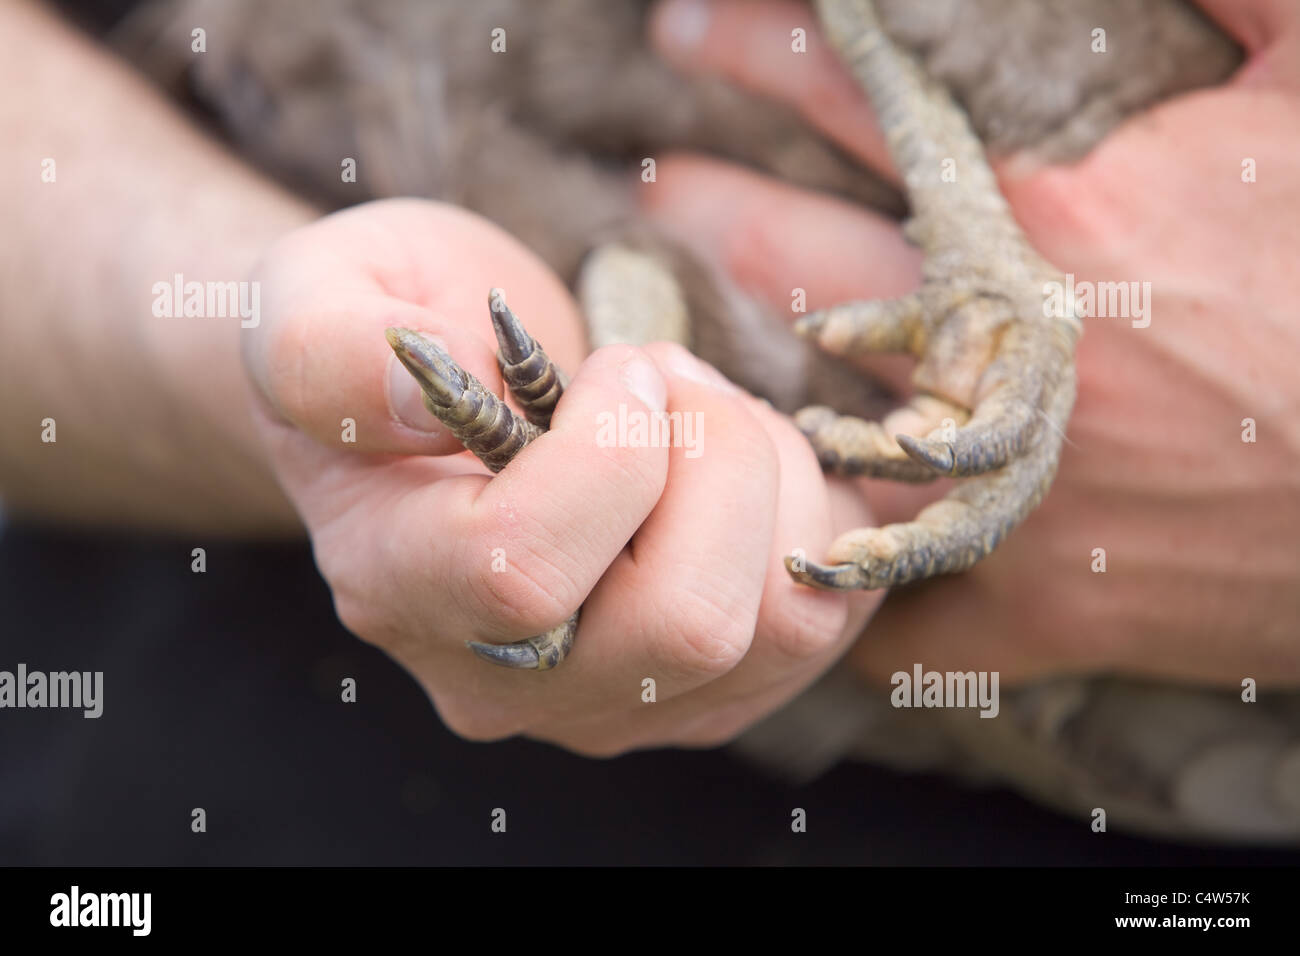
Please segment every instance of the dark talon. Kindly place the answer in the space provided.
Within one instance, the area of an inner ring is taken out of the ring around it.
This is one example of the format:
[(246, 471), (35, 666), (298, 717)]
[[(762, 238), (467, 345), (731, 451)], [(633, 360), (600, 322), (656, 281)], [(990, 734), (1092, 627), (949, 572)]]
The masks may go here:
[(448, 409), (460, 400), (468, 384), (468, 376), (443, 349), (412, 330), (401, 328), (387, 328), (385, 332), (385, 337), (398, 358), (420, 385), (427, 399), (426, 405), (431, 404)]
[(955, 456), (952, 446), (948, 443), (919, 438), (904, 434), (897, 434), (895, 439), (903, 450), (913, 459), (930, 467), (941, 474), (952, 475), (955, 465)]
[(482, 659), (497, 665), (518, 669), (538, 669), (539, 655), (537, 651), (528, 641), (524, 640), (510, 644), (502, 645), (486, 644), (481, 642), (471, 641), (466, 642), (468, 648)]
[(451, 432), (493, 472), (499, 472), (529, 442), (542, 433), (542, 429), (521, 419), (497, 396), (457, 365), (443, 349), (420, 334), (409, 329), (391, 328), (385, 331), (387, 340), (400, 360), (421, 386), (425, 405)]
[(576, 636), (578, 612), (563, 623), (541, 635), (504, 645), (497, 645), (474, 641), (466, 642), (468, 647), (480, 658), (495, 664), (516, 669), (547, 670), (556, 667), (567, 657)]
[(499, 344), (497, 359), (504, 382), (523, 409), (529, 422), (542, 428), (549, 428), (552, 415), (566, 384), (565, 377), (506, 305), (499, 290), (493, 290), (488, 297), (492, 324)]
[(501, 355), (506, 364), (517, 365), (531, 355), (536, 345), (535, 340), (531, 337), (501, 298), (498, 290), (494, 290), (489, 296), (490, 315), (499, 345)]
[(788, 572), (795, 580), (819, 589), (830, 590), (872, 589), (869, 577), (865, 570), (858, 565), (850, 563), (831, 565), (824, 565), (802, 559), (803, 570), (796, 570), (796, 557), (786, 555), (784, 562)]

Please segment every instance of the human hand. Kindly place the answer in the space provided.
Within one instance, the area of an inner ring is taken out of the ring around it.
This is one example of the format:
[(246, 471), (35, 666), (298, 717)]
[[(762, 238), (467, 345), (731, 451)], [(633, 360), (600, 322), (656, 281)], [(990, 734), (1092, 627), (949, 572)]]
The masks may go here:
[[(300, 229), (273, 246), (256, 271), (263, 288), (262, 325), (245, 340), (245, 362), (261, 399), (257, 414), (273, 466), (310, 532), (317, 560), (345, 626), (390, 654), (420, 681), (450, 729), (477, 740), (523, 733), (593, 755), (659, 744), (707, 745), (723, 741), (796, 694), (834, 662), (858, 633), (880, 596), (822, 594), (793, 584), (780, 560), (791, 547), (825, 548), (835, 526), (869, 519), (855, 490), (826, 483), (807, 444), (791, 424), (677, 346), (609, 347), (582, 361), (581, 326), (567, 291), (527, 251), (485, 221), (450, 207), (413, 200), (358, 206)], [(501, 395), (486, 299), (490, 287), (503, 286), (508, 302), (560, 366), (575, 373), (547, 431), (493, 478), (420, 404), (418, 387), (392, 356), (382, 332), (399, 325), (436, 336), (463, 367)], [(562, 667), (539, 675), (493, 667), (468, 653), (466, 639), (503, 643), (538, 634), (568, 618), (583, 605), (575, 647)], [(632, 414), (658, 409), (697, 416), (693, 447), (600, 447), (597, 417), (622, 405)], [(341, 440), (344, 418), (355, 420), (355, 443)], [(655, 704), (644, 701), (646, 677), (655, 680)]]
[[(1249, 674), (1289, 683), (1300, 681), (1296, 620), (1300, 620), (1300, 388), (1291, 365), (1300, 345), (1294, 306), (1300, 287), (1293, 265), (1300, 243), (1294, 221), (1300, 193), (1296, 130), (1300, 128), (1300, 26), (1294, 6), (1272, 0), (1248, 3), (1214, 0), (1204, 5), (1246, 47), (1251, 59), (1230, 85), (1177, 98), (1124, 124), (1075, 167), (1035, 168), (1020, 157), (999, 166), (1003, 190), (1035, 248), (1079, 281), (1151, 282), (1150, 312), (1142, 318), (1089, 318), (1078, 351), (1078, 396), (1056, 482), (1043, 505), (991, 556), (962, 576), (938, 579), (891, 595), (851, 657), (861, 671), (880, 680), (917, 662), (944, 670), (999, 670), (1006, 681), (1060, 672), (1106, 670), (1236, 685)], [(919, 258), (892, 223), (827, 197), (813, 196), (719, 164), (681, 157), (660, 160), (658, 183), (645, 193), (650, 213), (725, 265), (750, 290), (785, 308), (793, 288), (806, 288), (810, 309), (853, 299), (894, 297), (917, 284)], [(721, 1), (693, 7), (689, 29), (675, 29), (666, 3), (655, 20), (655, 39), (666, 54), (689, 69), (714, 72), (801, 108), (809, 121), (887, 175), (891, 168), (868, 105), (829, 51), (810, 34), (808, 54), (790, 57), (790, 28), (811, 25), (807, 8), (783, 3)], [(937, 490), (863, 481), (880, 524), (909, 519)], [(871, 367), (895, 384), (904, 381), (896, 358)], [(1257, 442), (1243, 442), (1244, 419), (1253, 419)], [(1243, 181), (1244, 159), (1258, 168), (1258, 182)]]

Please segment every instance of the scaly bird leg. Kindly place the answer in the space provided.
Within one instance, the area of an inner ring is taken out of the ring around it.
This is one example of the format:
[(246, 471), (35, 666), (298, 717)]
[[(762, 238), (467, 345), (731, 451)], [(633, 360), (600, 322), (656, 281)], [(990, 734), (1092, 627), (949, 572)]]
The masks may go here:
[(1032, 249), (1011, 214), (976, 136), (948, 92), (928, 79), (912, 56), (897, 49), (882, 31), (871, 0), (818, 0), (818, 13), (830, 40), (870, 97), (906, 188), (913, 214), (905, 233), (926, 252), (922, 287), (900, 300), (849, 304), (807, 317), (797, 329), (830, 353), (851, 358), (878, 351), (910, 352), (920, 360), (912, 379), (921, 394), (913, 404), (928, 424), (947, 408), (950, 419), (921, 438), (903, 434), (890, 437), (879, 425), (841, 416), (822, 408), (804, 410), (797, 419), (827, 470), (916, 482), (939, 476), (972, 477), (910, 522), (848, 532), (832, 544), (829, 566), (787, 558), (787, 567), (796, 579), (821, 588), (880, 588), (967, 569), (987, 554), (1043, 499), (1054, 476), (1075, 391), (1074, 348), (1083, 327), (1071, 302), (1061, 315), (1048, 314), (1046, 292), (1064, 278)]
[[(505, 383), (525, 411), (528, 421), (517, 416), (504, 401), (459, 366), (444, 349), (412, 329), (387, 328), (385, 336), (401, 362), (421, 386), (425, 406), (472, 452), (494, 473), (503, 469), (522, 448), (545, 431), (565, 385), (563, 375), (505, 305), (499, 290), (493, 290), (488, 302), (499, 345), (498, 361)], [(568, 620), (541, 635), (505, 645), (468, 641), (467, 646), (478, 656), (495, 664), (519, 669), (546, 670), (559, 665), (570, 651), (576, 634), (578, 615), (576, 611)]]

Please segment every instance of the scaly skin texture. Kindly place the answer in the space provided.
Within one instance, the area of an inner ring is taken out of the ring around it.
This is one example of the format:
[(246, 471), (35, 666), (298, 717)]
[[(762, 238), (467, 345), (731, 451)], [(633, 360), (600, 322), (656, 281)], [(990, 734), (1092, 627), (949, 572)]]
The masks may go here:
[(544, 430), (549, 428), (553, 412), (567, 384), (567, 378), (507, 307), (502, 290), (494, 289), (488, 299), (494, 330), (499, 343), (498, 364), (503, 380), (524, 411), (525, 416), (530, 423)]
[[(551, 414), (563, 391), (566, 378), (508, 308), (499, 289), (491, 291), (488, 303), (499, 345), (498, 360), (505, 383), (525, 411), (527, 422), (514, 413), (507, 404), (456, 363), (444, 349), (415, 330), (391, 328), (386, 331), (387, 340), (402, 364), (421, 386), (425, 406), (472, 452), (494, 473), (501, 471), (527, 444), (548, 430)], [(573, 644), (580, 612), (575, 612), (569, 619), (542, 634), (501, 646), (472, 641), (466, 644), (478, 656), (495, 664), (519, 669), (548, 670), (563, 662)]]
[(911, 352), (919, 361), (913, 380), (923, 400), (914, 407), (937, 426), (924, 440), (901, 435), (891, 442), (878, 425), (813, 407), (796, 418), (826, 466), (833, 471), (918, 481), (937, 476), (971, 477), (945, 498), (924, 509), (914, 521), (848, 532), (832, 545), (830, 566), (788, 557), (786, 566), (797, 580), (822, 588), (882, 588), (967, 569), (986, 555), (1042, 500), (1054, 476), (1075, 391), (1073, 356), (1082, 325), (1069, 302), (1062, 316), (1044, 315), (1047, 285), (1065, 279), (1030, 247), (1001, 194), (978, 139), (947, 91), (926, 79), (913, 57), (899, 50), (882, 31), (870, 0), (821, 0), (817, 7), (827, 35), (872, 101), (914, 211), (906, 232), (926, 253), (922, 288), (901, 300), (851, 304), (806, 317), (799, 330), (831, 353), (848, 358), (879, 350)]

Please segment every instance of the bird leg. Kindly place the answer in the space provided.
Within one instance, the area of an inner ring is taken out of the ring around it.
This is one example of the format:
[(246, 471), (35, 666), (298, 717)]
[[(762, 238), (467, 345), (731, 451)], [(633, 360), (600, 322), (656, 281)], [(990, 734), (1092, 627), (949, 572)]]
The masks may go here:
[(880, 588), (967, 569), (989, 553), (1042, 500), (1054, 476), (1075, 391), (1074, 348), (1083, 327), (1072, 302), (1058, 315), (1049, 310), (1047, 292), (1064, 278), (1033, 250), (1014, 219), (966, 117), (945, 89), (927, 77), (912, 56), (898, 49), (882, 31), (871, 0), (818, 0), (817, 6), (826, 34), (871, 100), (913, 209), (904, 231), (925, 253), (921, 288), (899, 300), (842, 305), (804, 318), (797, 330), (830, 353), (850, 359), (878, 351), (909, 352), (919, 360), (912, 379), (920, 395), (912, 402), (928, 423), (944, 417), (925, 437), (888, 434), (877, 424), (838, 415), (823, 407), (806, 409), (796, 417), (827, 471), (918, 481), (944, 476), (969, 479), (909, 522), (852, 531), (835, 540), (825, 565), (790, 556), (785, 565), (795, 579), (823, 589)]
[[(395, 354), (422, 387), (424, 405), (472, 452), (494, 473), (503, 469), (523, 447), (547, 430), (553, 411), (566, 383), (564, 376), (504, 303), (500, 290), (493, 290), (488, 301), (499, 347), (497, 358), (507, 388), (523, 409), (527, 419), (518, 417), (502, 399), (459, 366), (444, 349), (418, 332), (401, 328), (387, 328), (385, 335)], [(541, 635), (501, 646), (469, 640), (466, 645), (478, 656), (495, 664), (519, 669), (546, 670), (561, 664), (571, 648), (576, 634), (578, 612), (566, 621)]]

